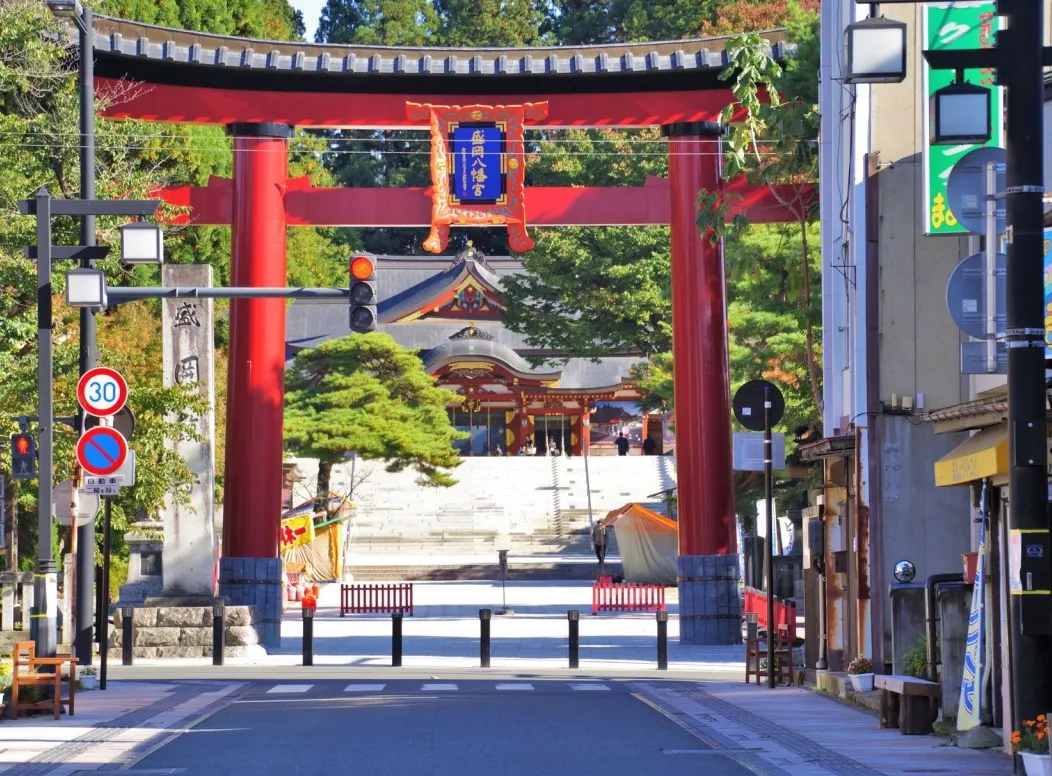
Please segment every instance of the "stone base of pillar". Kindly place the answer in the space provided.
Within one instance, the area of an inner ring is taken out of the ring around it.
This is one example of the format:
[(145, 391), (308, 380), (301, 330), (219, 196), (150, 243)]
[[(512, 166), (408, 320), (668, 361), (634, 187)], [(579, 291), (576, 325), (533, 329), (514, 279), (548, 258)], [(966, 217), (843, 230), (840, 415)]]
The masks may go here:
[(280, 647), (280, 630), (282, 614), (282, 574), (280, 558), (249, 558), (221, 557), (220, 562), (219, 595), (233, 606), (253, 606), (256, 610), (256, 626), (264, 646), (268, 648)]
[(678, 574), (680, 643), (692, 645), (733, 645), (742, 643), (742, 606), (739, 585), (739, 559), (737, 555), (682, 556), (678, 557)]

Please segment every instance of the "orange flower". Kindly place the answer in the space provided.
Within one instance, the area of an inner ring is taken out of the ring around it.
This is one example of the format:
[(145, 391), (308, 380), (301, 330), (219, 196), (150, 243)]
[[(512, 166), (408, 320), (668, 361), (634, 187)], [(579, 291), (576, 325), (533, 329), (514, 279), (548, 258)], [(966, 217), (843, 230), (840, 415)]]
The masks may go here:
[(1040, 722), (1045, 722), (1047, 717), (1043, 714), (1037, 716), (1037, 721)]
[(1035, 735), (1038, 740), (1043, 740), (1045, 736), (1045, 734), (1046, 733), (1038, 731)]
[(1026, 720), (1024, 723), (1026, 727), (1033, 727), (1035, 723), (1033, 720)]
[(1020, 733), (1017, 731), (1013, 731), (1011, 739), (1011, 743), (1016, 744), (1020, 743), (1021, 737)]

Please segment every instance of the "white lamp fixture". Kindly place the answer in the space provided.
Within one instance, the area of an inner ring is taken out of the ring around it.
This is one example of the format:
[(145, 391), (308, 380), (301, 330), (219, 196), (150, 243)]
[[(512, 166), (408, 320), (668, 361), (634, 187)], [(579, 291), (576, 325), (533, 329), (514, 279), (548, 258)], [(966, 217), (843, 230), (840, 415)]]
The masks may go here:
[(846, 64), (844, 82), (850, 84), (883, 83), (900, 83), (906, 78), (907, 27), (905, 23), (887, 19), (883, 17), (872, 17), (850, 24), (846, 27)]
[(931, 98), (930, 144), (984, 144), (990, 140), (992, 134), (991, 119), (991, 90), (965, 82), (957, 82), (936, 91)]
[(82, 16), (82, 8), (78, 0), (47, 0), (46, 4), (51, 12), (54, 16), (63, 18), (78, 17)]
[(105, 307), (107, 303), (106, 284), (105, 274), (100, 270), (87, 268), (73, 269), (67, 273), (66, 284), (66, 297), (68, 305), (74, 307)]
[(120, 227), (121, 237), (121, 248), (120, 259), (123, 263), (134, 264), (163, 264), (163, 234), (161, 228), (155, 225), (143, 222), (133, 222)]

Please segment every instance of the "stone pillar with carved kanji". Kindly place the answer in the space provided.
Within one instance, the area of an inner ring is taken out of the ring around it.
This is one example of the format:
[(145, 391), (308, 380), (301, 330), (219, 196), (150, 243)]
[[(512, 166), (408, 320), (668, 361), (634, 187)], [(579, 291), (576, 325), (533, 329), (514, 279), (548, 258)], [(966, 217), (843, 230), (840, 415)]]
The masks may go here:
[[(177, 385), (194, 386), (205, 407), (182, 421), (186, 427), (195, 432), (199, 439), (169, 439), (166, 444), (187, 464), (188, 476), (177, 494), (169, 495), (163, 521), (162, 579), (164, 596), (168, 598), (204, 598), (213, 596), (216, 558), (215, 498), (214, 479), (215, 402), (214, 389), (214, 318), (212, 300), (193, 298), (165, 298), (162, 303), (164, 385), (170, 387)], [(162, 269), (162, 284), (166, 287), (212, 287), (212, 268), (207, 265), (164, 265)]]

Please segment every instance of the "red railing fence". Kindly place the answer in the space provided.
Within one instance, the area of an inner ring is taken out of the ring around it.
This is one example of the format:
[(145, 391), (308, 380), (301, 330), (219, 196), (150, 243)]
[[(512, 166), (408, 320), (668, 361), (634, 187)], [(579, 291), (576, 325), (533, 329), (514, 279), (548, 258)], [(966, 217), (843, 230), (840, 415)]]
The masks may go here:
[[(756, 615), (758, 627), (768, 630), (767, 619), (767, 600), (765, 592), (746, 586), (744, 594), (744, 613), (751, 613)], [(791, 600), (781, 600), (776, 595), (774, 605), (775, 625), (787, 625), (790, 644), (794, 644), (796, 640), (797, 617), (796, 604)]]
[(665, 610), (665, 588), (659, 585), (631, 584), (595, 584), (592, 588), (593, 595), (592, 614), (597, 614), (601, 611), (642, 612)]

